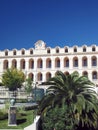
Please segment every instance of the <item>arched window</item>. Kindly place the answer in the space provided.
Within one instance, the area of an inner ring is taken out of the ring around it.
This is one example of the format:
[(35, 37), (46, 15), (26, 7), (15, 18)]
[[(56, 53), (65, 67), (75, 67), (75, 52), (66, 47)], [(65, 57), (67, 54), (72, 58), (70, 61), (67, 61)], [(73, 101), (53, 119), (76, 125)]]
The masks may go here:
[(14, 58), (14, 60), (12, 60), (12, 67), (17, 68), (17, 62)]
[(8, 60), (4, 60), (3, 65), (3, 69), (8, 69)]
[(38, 78), (37, 76), (38, 81), (42, 81), (42, 73), (38, 73)]
[(79, 58), (75, 57), (73, 59), (73, 67), (78, 67), (78, 59)]
[(82, 65), (83, 67), (87, 67), (87, 57), (83, 57), (82, 60)]
[(25, 50), (23, 49), (21, 52), (22, 56), (23, 55), (25, 54)]
[(16, 55), (16, 50), (13, 50), (13, 55)]
[(97, 66), (97, 59), (94, 55), (91, 59), (92, 63), (92, 66)]
[(68, 48), (66, 46), (65, 51), (65, 53), (68, 53)]
[(47, 51), (48, 55), (50, 52), (50, 48), (48, 48)]
[(68, 58), (64, 58), (64, 67), (69, 67), (69, 59)]
[(33, 52), (33, 49), (30, 49), (30, 53), (32, 56)]
[(92, 46), (92, 51), (96, 51), (96, 47), (94, 46)]
[(20, 63), (20, 67), (21, 69), (25, 69), (25, 60), (23, 58)]
[(49, 57), (46, 61), (46, 68), (51, 68), (51, 59)]
[(5, 51), (5, 56), (8, 56), (8, 50)]
[(57, 46), (56, 51), (56, 53), (59, 53), (59, 48)]
[(86, 47), (84, 45), (83, 50), (83, 52), (86, 52)]
[(85, 71), (81, 74), (84, 76), (88, 77), (88, 73)]
[(33, 81), (34, 80), (34, 76), (33, 73), (29, 73), (29, 78)]
[(43, 63), (42, 59), (38, 59), (37, 64), (38, 69), (39, 68), (43, 68)]
[(51, 74), (52, 73), (48, 72), (46, 74), (46, 80), (49, 80), (51, 78)]
[(77, 47), (74, 47), (74, 52), (77, 52)]
[(92, 73), (92, 79), (97, 79), (97, 73), (98, 72), (94, 71)]
[(60, 65), (60, 60), (61, 59), (57, 58), (55, 60), (55, 67), (58, 67), (59, 69)]
[(35, 60), (31, 59), (29, 61), (29, 69), (34, 69), (34, 61)]

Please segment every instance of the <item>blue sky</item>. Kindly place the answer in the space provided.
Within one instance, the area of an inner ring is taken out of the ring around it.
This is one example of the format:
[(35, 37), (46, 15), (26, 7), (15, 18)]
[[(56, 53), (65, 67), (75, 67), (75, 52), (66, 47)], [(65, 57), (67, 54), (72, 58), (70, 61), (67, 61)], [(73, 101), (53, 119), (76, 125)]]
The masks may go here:
[(19, 49), (24, 48), (28, 49), (32, 47), (34, 47), (34, 43), (39, 40), (44, 40), (42, 41), (46, 42), (47, 46), (53, 47), (58, 46), (62, 47), (67, 46), (71, 46), (76, 45), (81, 46), (85, 44), (90, 45), (94, 44), (98, 45), (98, 0), (0, 0), (0, 50), (8, 49), (10, 50), (15, 48)]

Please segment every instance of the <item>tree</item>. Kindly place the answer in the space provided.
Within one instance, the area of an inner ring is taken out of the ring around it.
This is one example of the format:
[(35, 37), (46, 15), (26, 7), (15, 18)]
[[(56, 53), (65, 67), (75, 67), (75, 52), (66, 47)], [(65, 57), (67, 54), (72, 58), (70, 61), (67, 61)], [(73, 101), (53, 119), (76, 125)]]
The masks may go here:
[(42, 124), (43, 130), (48, 130), (46, 129), (51, 130), (55, 130), (53, 129), (58, 130), (73, 130), (74, 129), (74, 125), (69, 125), (73, 123), (72, 122), (71, 113), (70, 113), (68, 108), (67, 105), (62, 105), (64, 106), (60, 107), (57, 105), (55, 108), (51, 109), (49, 109), (49, 110), (46, 114), (42, 119), (43, 124), (42, 122)]
[(32, 82), (33, 82), (31, 78), (27, 78), (29, 79), (26, 79), (25, 89), (26, 91), (29, 95), (29, 97), (32, 93)]
[(9, 91), (14, 91), (18, 89), (16, 88), (21, 88), (22, 84), (24, 81), (24, 73), (21, 71), (14, 68), (9, 68), (11, 69), (8, 69), (3, 73), (2, 78), (2, 82), (5, 86), (5, 87), (9, 88)]
[(45, 97), (42, 100), (40, 105), (40, 109), (42, 113), (47, 113), (47, 111), (51, 108), (55, 108), (55, 107), (58, 103), (59, 107), (62, 103), (65, 103), (71, 112), (72, 118), (74, 124), (77, 120), (78, 124), (82, 124), (82, 126), (86, 125), (89, 127), (96, 127), (96, 122), (98, 114), (97, 111), (98, 107), (96, 104), (97, 98), (97, 94), (94, 90), (94, 85), (87, 77), (83, 76), (78, 76), (80, 75), (76, 72), (72, 73), (73, 74), (66, 75), (60, 71), (58, 71), (56, 76), (52, 78), (47, 82), (45, 84), (50, 86), (47, 91), (47, 93)]

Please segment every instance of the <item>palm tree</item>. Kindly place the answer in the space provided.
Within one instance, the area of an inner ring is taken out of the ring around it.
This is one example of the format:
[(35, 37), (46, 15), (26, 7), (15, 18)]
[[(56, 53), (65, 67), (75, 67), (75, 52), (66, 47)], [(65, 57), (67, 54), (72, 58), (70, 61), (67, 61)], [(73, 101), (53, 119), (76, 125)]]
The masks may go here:
[[(49, 109), (53, 107), (53, 108), (58, 104), (59, 106), (64, 103), (66, 104), (71, 112), (71, 113), (73, 120), (73, 124), (77, 119), (77, 122), (83, 124), (81, 125), (85, 125), (85, 124), (89, 126), (96, 126), (96, 120), (97, 116), (96, 109), (97, 107), (95, 102), (97, 98), (97, 94), (94, 90), (94, 85), (87, 77), (83, 76), (79, 76), (78, 72), (73, 72), (72, 74), (66, 75), (60, 71), (58, 71), (56, 76), (52, 78), (48, 81), (45, 84), (50, 86), (47, 91), (47, 92), (46, 96), (42, 99), (40, 106), (40, 109), (42, 113), (44, 113)], [(92, 114), (90, 113), (91, 111), (92, 113)], [(92, 116), (92, 120), (91, 118)]]

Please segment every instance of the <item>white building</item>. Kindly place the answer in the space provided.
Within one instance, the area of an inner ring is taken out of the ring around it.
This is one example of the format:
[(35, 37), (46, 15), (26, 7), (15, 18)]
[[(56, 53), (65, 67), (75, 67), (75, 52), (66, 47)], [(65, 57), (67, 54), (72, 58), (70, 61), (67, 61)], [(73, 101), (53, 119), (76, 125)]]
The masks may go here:
[(27, 50), (23, 48), (20, 50), (16, 50), (18, 49), (0, 51), (0, 75), (2, 75), (4, 71), (8, 68), (10, 68), (13, 66), (18, 69), (23, 71), (26, 76), (27, 77), (31, 77), (33, 81), (35, 81), (39, 83), (41, 83), (45, 81), (49, 78), (54, 76), (58, 70), (60, 70), (66, 74), (66, 75), (75, 71), (77, 71), (81, 74), (79, 75), (87, 75), (91, 81), (95, 83), (96, 87), (98, 83), (98, 46), (95, 45), (89, 46), (84, 45), (80, 47), (76, 46), (71, 47), (67, 46), (61, 48), (58, 46), (54, 47), (56, 48), (47, 47), (45, 42), (41, 40), (40, 40), (35, 43), (35, 48), (31, 48)]

